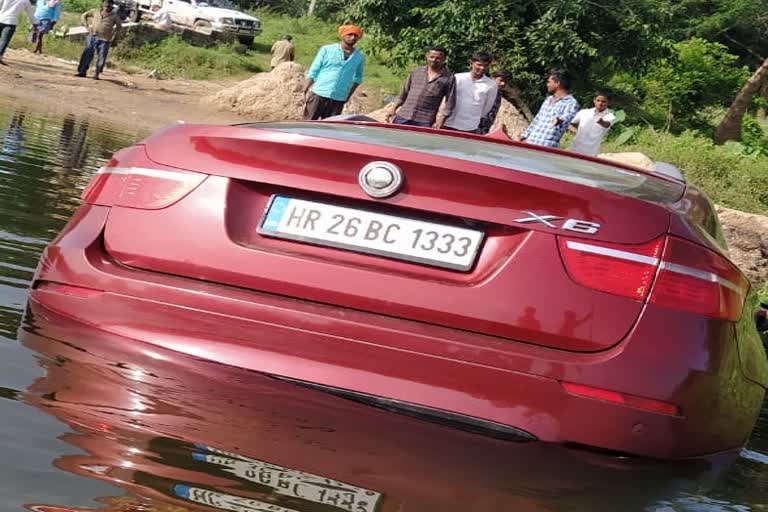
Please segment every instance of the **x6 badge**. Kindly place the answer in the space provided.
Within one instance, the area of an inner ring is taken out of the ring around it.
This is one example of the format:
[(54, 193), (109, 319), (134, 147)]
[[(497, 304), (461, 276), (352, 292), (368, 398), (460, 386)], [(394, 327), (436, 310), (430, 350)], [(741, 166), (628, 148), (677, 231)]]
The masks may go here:
[(546, 214), (541, 215), (528, 211), (523, 211), (530, 216), (528, 217), (513, 220), (513, 222), (525, 224), (534, 222), (543, 224), (548, 227), (554, 229), (559, 229), (555, 222), (564, 221), (559, 227), (561, 229), (586, 234), (596, 234), (600, 228), (600, 224), (576, 219), (565, 219), (562, 217)]

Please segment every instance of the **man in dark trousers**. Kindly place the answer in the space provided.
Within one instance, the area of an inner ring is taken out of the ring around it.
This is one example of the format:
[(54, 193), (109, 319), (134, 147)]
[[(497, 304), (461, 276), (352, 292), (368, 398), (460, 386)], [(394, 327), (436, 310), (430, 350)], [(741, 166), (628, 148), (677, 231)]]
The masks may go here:
[(326, 45), (320, 48), (307, 73), (307, 81), (304, 91), (305, 97), (304, 120), (310, 120), (322, 119), (341, 114), (345, 104), (362, 81), (364, 69), (364, 56), (355, 46), (363, 34), (362, 28), (355, 25), (343, 25), (338, 28), (338, 33), (341, 39), (340, 43)]
[(82, 14), (80, 20), (82, 25), (88, 29), (89, 33), (86, 39), (85, 47), (81, 56), (76, 76), (85, 77), (95, 53), (99, 53), (93, 78), (98, 80), (105, 66), (110, 46), (114, 40), (122, 26), (117, 11), (114, 7), (113, 0), (104, 0), (100, 9), (92, 9)]
[(397, 99), (388, 112), (387, 121), (397, 124), (431, 127), (435, 126), (438, 110), (444, 98), (446, 102), (446, 117), (450, 115), (455, 98), (454, 93), (454, 76), (445, 66), (447, 53), (444, 47), (434, 46), (427, 51), (427, 65), (414, 69), (407, 78)]

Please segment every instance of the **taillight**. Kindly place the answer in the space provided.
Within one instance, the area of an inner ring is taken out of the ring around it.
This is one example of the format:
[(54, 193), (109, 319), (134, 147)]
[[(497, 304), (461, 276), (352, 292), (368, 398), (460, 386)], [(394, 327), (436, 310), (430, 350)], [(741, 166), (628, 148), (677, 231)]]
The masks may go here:
[(737, 268), (718, 254), (695, 244), (670, 236), (665, 246), (663, 237), (648, 243), (639, 245), (614, 244), (559, 237), (559, 248), (568, 273), (574, 281), (587, 287), (637, 300), (643, 300), (666, 307), (700, 314), (714, 318), (736, 321), (740, 318), (749, 284)]
[(96, 174), (83, 192), (82, 198), (85, 203), (107, 206), (119, 206), (142, 209), (158, 209), (166, 207), (180, 200), (204, 181), (207, 175), (188, 171), (164, 168), (150, 161), (146, 156), (143, 146), (133, 146), (120, 151)]
[(656, 273), (664, 239), (660, 238), (648, 243), (640, 245), (612, 244), (559, 237), (560, 251), (567, 270), (574, 281), (587, 287), (637, 300), (644, 300), (647, 296)]
[(741, 316), (744, 302), (749, 289), (749, 283), (736, 267), (718, 254), (686, 241), (670, 237), (665, 250), (660, 272), (649, 301), (651, 303), (701, 314), (712, 317), (736, 322)]
[(614, 403), (658, 413), (673, 416), (680, 416), (680, 408), (674, 404), (657, 400), (600, 388), (593, 387), (569, 382), (560, 382), (568, 393), (578, 396)]

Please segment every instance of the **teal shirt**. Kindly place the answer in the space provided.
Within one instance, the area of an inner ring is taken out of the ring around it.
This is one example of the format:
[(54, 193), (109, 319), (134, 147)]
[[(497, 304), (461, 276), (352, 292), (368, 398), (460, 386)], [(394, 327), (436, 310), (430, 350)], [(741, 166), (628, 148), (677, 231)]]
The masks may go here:
[(319, 96), (339, 101), (347, 101), (353, 83), (361, 84), (364, 70), (364, 57), (360, 51), (355, 48), (350, 56), (345, 60), (340, 44), (330, 44), (321, 47), (307, 73), (307, 77), (314, 81), (312, 92)]

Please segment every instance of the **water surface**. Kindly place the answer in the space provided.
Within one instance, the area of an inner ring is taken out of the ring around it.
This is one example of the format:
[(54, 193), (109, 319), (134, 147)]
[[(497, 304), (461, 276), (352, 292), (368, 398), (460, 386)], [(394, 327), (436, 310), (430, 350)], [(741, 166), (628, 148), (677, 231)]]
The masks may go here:
[(1, 426), (0, 509), (50, 511), (96, 509), (127, 511), (227, 510), (237, 512), (590, 511), (768, 511), (768, 408), (764, 409), (748, 447), (734, 463), (660, 463), (622, 459), (539, 444), (517, 444), (490, 439), (382, 411), (240, 369), (222, 366), (119, 338), (34, 309), (26, 310), (27, 288), (42, 250), (76, 209), (83, 186), (111, 153), (145, 135), (90, 121), (87, 117), (61, 116), (0, 103), (0, 407)]

